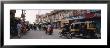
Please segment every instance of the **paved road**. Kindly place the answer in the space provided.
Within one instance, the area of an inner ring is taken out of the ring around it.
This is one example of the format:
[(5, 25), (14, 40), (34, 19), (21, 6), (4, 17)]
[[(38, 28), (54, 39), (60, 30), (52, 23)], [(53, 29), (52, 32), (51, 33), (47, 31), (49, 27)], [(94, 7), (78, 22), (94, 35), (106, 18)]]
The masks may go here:
[[(48, 35), (44, 33), (46, 32), (37, 30), (31, 30), (29, 31), (24, 35), (19, 39), (66, 39), (64, 38), (59, 37), (59, 33), (58, 35), (59, 31), (58, 29), (54, 29), (53, 32), (53, 34), (52, 35)], [(18, 39), (18, 37), (13, 37), (13, 39)], [(75, 38), (74, 36), (73, 38)]]
[[(33, 30), (28, 31), (25, 35), (23, 35), (20, 39), (66, 39), (65, 37), (59, 37), (59, 33), (58, 35), (59, 31), (58, 29), (54, 29), (53, 32), (53, 33), (54, 34), (50, 35), (45, 34), (45, 31)], [(82, 39), (78, 37), (77, 37), (73, 37), (73, 39)], [(19, 39), (18, 37), (16, 36), (17, 37), (13, 37), (13, 39)], [(99, 35), (98, 34), (98, 36), (99, 36)]]
[(29, 32), (21, 38), (26, 39), (60, 39), (60, 37), (58, 35), (58, 30), (54, 30), (53, 34), (51, 35), (49, 35), (45, 34), (45, 31), (40, 31), (34, 30), (30, 30), (30, 32)]

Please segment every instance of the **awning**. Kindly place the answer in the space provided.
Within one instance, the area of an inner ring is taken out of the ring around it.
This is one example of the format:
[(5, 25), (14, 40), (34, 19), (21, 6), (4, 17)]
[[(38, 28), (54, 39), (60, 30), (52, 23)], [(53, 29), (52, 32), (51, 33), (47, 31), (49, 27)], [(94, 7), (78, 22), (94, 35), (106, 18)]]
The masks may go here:
[(82, 16), (71, 16), (67, 17), (64, 17), (68, 20), (73, 20), (80, 19), (84, 19), (86, 17)]
[(73, 18), (71, 18), (67, 17), (66, 20), (73, 20)]

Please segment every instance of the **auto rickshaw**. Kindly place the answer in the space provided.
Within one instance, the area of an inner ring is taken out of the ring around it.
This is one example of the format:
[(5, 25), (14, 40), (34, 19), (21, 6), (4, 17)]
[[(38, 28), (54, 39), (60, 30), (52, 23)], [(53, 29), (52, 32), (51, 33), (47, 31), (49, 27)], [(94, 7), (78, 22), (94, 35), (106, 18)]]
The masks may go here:
[(87, 26), (87, 33), (88, 37), (86, 38), (97, 38), (96, 33), (96, 24), (92, 21), (88, 21), (86, 22)]
[[(72, 38), (74, 35), (74, 37), (78, 36), (86, 38), (96, 38), (95, 34), (96, 30), (96, 26), (94, 22), (92, 21), (88, 21), (84, 22), (78, 22), (74, 23), (70, 26), (71, 32), (70, 30)], [(83, 28), (83, 32), (82, 30)]]
[(70, 31), (72, 36), (75, 36), (80, 34), (80, 23), (76, 22), (78, 23), (72, 23), (70, 27)]

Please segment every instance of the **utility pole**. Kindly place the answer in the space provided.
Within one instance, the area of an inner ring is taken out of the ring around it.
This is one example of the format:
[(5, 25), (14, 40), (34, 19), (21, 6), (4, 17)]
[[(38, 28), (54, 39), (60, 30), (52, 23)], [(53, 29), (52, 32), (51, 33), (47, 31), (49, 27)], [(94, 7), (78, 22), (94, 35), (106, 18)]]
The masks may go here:
[(26, 15), (25, 11), (27, 10), (22, 10), (21, 19), (22, 17), (23, 22), (25, 22), (25, 13)]

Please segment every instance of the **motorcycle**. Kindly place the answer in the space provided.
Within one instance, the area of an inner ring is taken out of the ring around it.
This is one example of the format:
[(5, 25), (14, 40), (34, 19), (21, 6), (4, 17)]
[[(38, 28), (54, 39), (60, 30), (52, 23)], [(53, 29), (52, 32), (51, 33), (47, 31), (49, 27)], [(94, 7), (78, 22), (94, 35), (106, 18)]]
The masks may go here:
[(58, 37), (66, 37), (68, 39), (72, 39), (71, 32), (65, 32), (65, 29), (61, 29), (61, 33), (60, 31), (59, 34), (60, 36)]
[(48, 28), (47, 31), (48, 34), (51, 35), (52, 35), (53, 31), (53, 28)]

